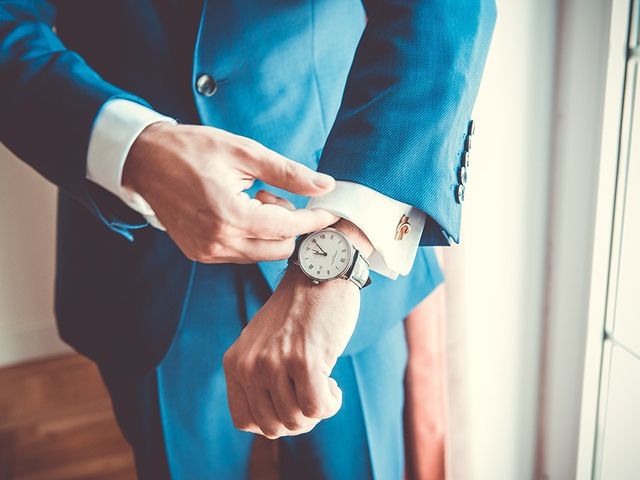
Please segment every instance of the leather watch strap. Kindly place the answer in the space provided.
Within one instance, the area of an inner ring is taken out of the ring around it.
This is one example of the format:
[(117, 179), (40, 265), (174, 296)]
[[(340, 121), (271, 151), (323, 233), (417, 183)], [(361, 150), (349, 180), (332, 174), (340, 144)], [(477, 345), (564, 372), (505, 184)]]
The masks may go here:
[(370, 271), (370, 267), (368, 262), (365, 257), (361, 254), (359, 250), (355, 249), (355, 257), (351, 269), (347, 272), (346, 277), (357, 285), (361, 289), (371, 284)]

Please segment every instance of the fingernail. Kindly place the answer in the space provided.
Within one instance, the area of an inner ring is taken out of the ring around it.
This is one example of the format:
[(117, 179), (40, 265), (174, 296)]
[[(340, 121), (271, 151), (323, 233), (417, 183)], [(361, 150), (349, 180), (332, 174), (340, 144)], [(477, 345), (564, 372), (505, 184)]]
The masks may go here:
[(327, 188), (333, 185), (334, 185), (335, 181), (334, 178), (329, 175), (322, 173), (317, 172), (314, 181), (313, 179), (313, 183), (317, 186), (321, 188)]

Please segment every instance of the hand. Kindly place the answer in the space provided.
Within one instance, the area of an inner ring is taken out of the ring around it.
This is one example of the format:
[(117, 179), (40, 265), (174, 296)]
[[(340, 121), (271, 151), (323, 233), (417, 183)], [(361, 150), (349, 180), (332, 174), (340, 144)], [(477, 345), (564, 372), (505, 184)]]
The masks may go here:
[[(225, 374), (229, 407), (236, 428), (274, 438), (308, 432), (321, 420), (332, 416), (340, 410), (343, 394), (335, 381), (329, 377), (338, 357), (344, 350), (355, 328), (360, 306), (360, 289), (350, 281), (339, 279), (315, 285), (296, 267), (292, 266), (286, 273), (273, 295), (253, 318), (237, 340), (225, 354), (223, 363)], [(352, 232), (351, 238), (358, 234), (365, 238), (353, 241), (367, 256), (372, 248), (362, 233), (354, 225), (342, 220), (335, 226)]]
[(150, 205), (173, 240), (188, 258), (206, 263), (246, 263), (287, 258), (294, 250), (295, 236), (320, 229), (336, 221), (337, 217), (323, 210), (294, 209), (287, 201), (262, 190), (252, 199), (243, 191), (251, 187), (256, 179), (297, 194), (308, 196), (320, 195), (331, 191), (336, 184), (332, 177), (312, 170), (272, 151), (255, 141), (213, 127), (181, 125), (159, 122), (147, 127), (137, 138), (130, 149), (123, 172), (123, 185), (140, 194)]

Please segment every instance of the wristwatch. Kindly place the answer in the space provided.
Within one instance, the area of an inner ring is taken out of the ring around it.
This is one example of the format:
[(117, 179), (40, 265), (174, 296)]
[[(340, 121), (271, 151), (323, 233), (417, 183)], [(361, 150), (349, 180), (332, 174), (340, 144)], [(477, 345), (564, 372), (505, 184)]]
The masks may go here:
[(352, 243), (346, 235), (334, 228), (327, 228), (305, 235), (298, 238), (294, 252), (288, 262), (298, 265), (304, 274), (311, 279), (313, 283), (317, 284), (337, 279), (346, 279), (351, 281), (361, 289), (371, 284), (369, 263), (365, 257)]

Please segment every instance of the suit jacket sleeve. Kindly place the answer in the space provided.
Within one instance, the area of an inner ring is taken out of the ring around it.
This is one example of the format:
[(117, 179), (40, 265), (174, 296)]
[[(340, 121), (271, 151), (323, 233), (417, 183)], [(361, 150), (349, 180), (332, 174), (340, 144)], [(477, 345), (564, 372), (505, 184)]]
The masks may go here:
[(117, 198), (86, 179), (86, 164), (88, 144), (93, 123), (102, 106), (112, 98), (125, 98), (146, 105), (145, 101), (106, 82), (84, 62), (80, 56), (64, 46), (52, 29), (56, 11), (49, 1), (0, 1), (0, 120), (0, 141), (37, 171), (86, 206), (113, 230), (131, 239), (130, 229), (144, 226), (146, 222)]
[(319, 170), (332, 175), (337, 179), (359, 183), (397, 200), (413, 206), (426, 213), (427, 219), (421, 240), (421, 245), (443, 245), (459, 241), (461, 207), (456, 200), (460, 162), (468, 124), (478, 88), (496, 16), (494, 0), (366, 0), (365, 4), (368, 22), (358, 46), (346, 85), (342, 103), (320, 159)]

